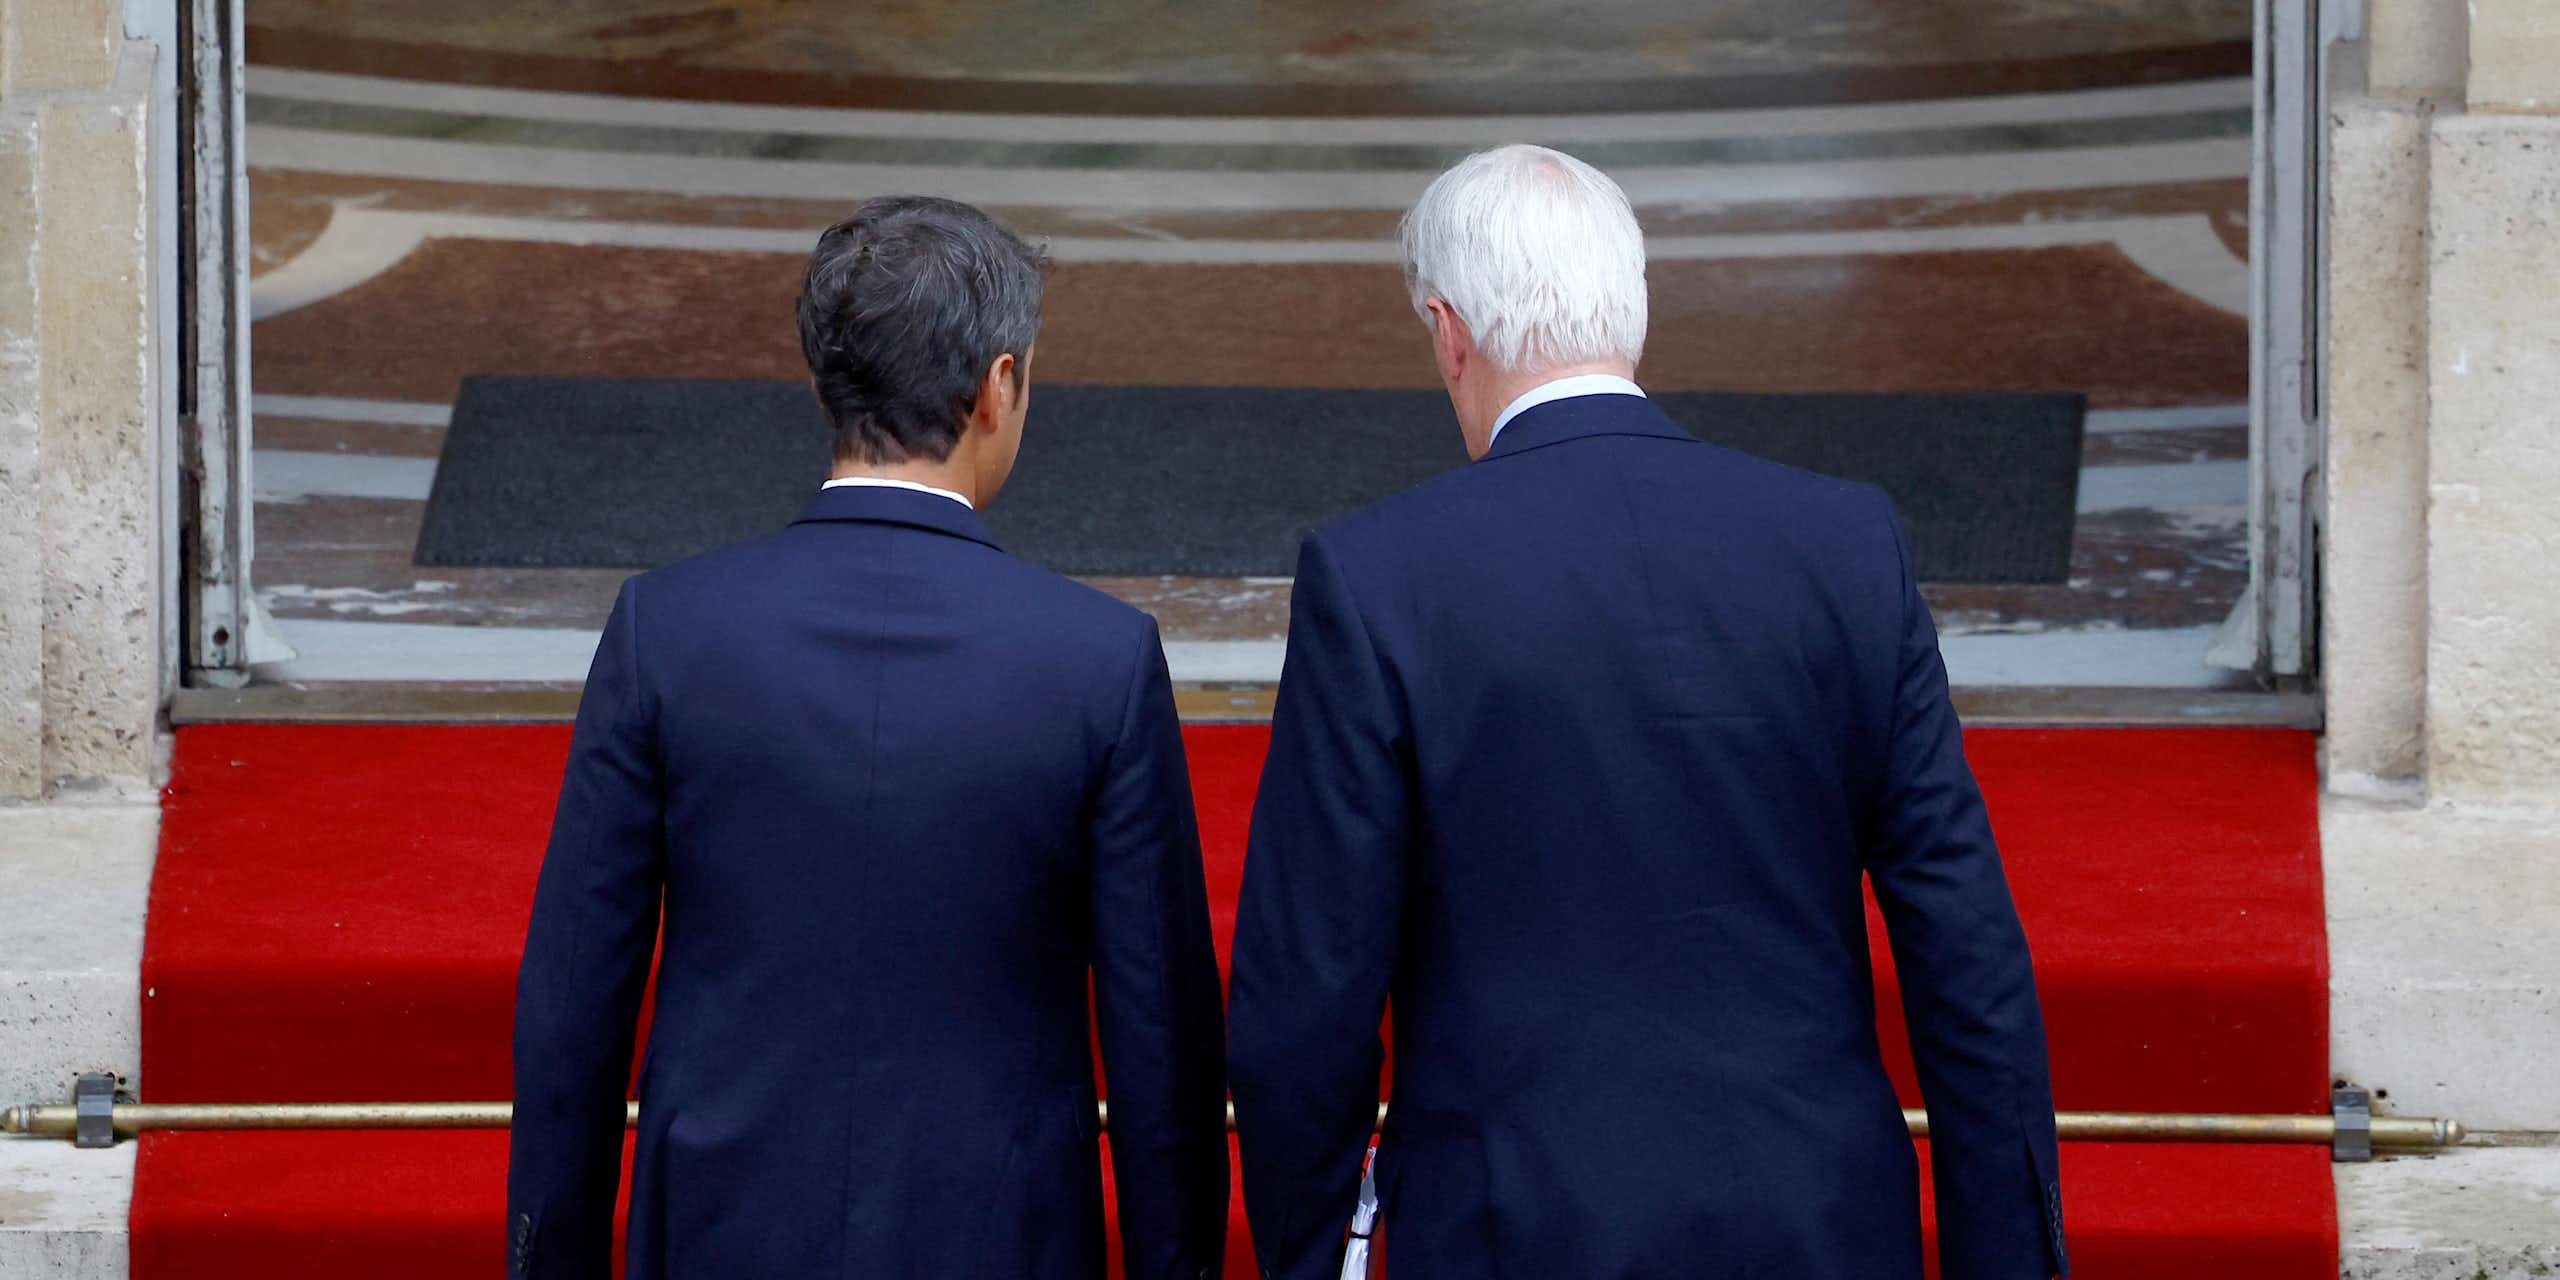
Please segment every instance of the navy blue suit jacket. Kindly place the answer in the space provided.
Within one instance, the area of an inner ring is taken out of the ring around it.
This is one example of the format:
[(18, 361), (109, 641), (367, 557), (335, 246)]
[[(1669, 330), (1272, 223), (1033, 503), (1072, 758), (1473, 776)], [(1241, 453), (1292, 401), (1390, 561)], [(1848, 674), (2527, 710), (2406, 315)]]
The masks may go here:
[(1295, 1280), (1334, 1276), (1379, 1088), (1381, 1012), (1393, 997), (1393, 1098), (1379, 1157), (1386, 1267), (1396, 1280), (1638, 1276), (1885, 1280), (1922, 1275), (1915, 1154), (1879, 1053), (1861, 881), (1872, 881), (1889, 925), (1933, 1140), (1945, 1280), (2046, 1277), (2063, 1266), (2047, 1057), (2028, 953), (1959, 734), (1931, 621), (1899, 522), (1883, 494), (1698, 443), (1642, 398), (1604, 395), (1549, 402), (1514, 419), (1485, 459), (1316, 533), (1303, 546), (1273, 738), (1252, 827), (1232, 969), (1229, 1052), (1248, 1209), (1264, 1271)]
[(1097, 1024), (1109, 1089), (1120, 1226), (1131, 1277), (1198, 1277), (1220, 1265), (1227, 1202), (1220, 999), (1183, 748), (1157, 629), (1140, 611), (1003, 554), (960, 503), (910, 490), (824, 490), (784, 532), (634, 578), (613, 605), (584, 694), (519, 977), (509, 1227), (515, 1274), (546, 1280), (608, 1276), (635, 1021), (660, 936), (627, 1234), (630, 1280), (784, 1277), (1101, 1277), (1105, 1258), (1092, 1045)]

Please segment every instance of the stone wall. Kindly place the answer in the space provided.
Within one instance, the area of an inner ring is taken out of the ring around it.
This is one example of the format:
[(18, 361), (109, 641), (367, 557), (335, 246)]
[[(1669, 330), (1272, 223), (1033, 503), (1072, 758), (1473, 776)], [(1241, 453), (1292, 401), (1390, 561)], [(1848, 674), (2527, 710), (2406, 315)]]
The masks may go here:
[(2452, 1116), (2480, 1129), (2560, 1133), (2560, 1099), (2542, 1085), (2560, 1051), (2560, 956), (2547, 943), (2560, 909), (2560, 586), (2560, 335), (2560, 7), (2547, 0), (2370, 0), (2366, 47), (2341, 52), (2370, 79), (2332, 88), (2328, 180), (2328, 425), (2321, 585), (2328, 800), (2323, 825), (2331, 953), (2333, 1071), (2389, 1093), (2392, 1108)]
[(2560, 268), (2560, 117), (2473, 115), (2438, 118), (2430, 145), (2428, 298), (2430, 410), (2428, 425), (2426, 763), (2430, 794), (2447, 800), (2560, 807), (2560, 545)]
[(154, 264), (159, 253), (151, 190), (154, 49), (124, 39), (121, 0), (0, 0), (0, 803), (82, 792), (148, 790), (160, 755), (162, 506)]
[(2370, 82), (2332, 93), (2329, 180), (2329, 421), (2322, 636), (2331, 787), (2339, 792), (2532, 807), (2560, 805), (2560, 593), (2543, 586), (2560, 562), (2560, 444), (2551, 393), (2560, 375), (2560, 87), (2560, 6), (2541, 0), (2372, 0), (2364, 58)]
[(2426, 237), (2428, 156), (2426, 116), (2412, 106), (2369, 98), (2332, 107), (2326, 283), (2330, 298), (2328, 417), (2320, 658), (2327, 698), (2326, 766), (2332, 790), (2362, 796), (2414, 795), (2423, 770), (2426, 635), (2428, 350)]
[[(2427, 766), (2430, 793), (2449, 801), (2560, 809), (2560, 593), (2550, 586), (2560, 572), (2560, 411), (2553, 404), (2560, 377), (2560, 95), (2560, 7), (2545, 0), (2469, 0), (2467, 112), (2436, 119), (2430, 145), (2429, 284), (2430, 355)], [(2560, 851), (2553, 851), (2551, 875), (2560, 876)]]

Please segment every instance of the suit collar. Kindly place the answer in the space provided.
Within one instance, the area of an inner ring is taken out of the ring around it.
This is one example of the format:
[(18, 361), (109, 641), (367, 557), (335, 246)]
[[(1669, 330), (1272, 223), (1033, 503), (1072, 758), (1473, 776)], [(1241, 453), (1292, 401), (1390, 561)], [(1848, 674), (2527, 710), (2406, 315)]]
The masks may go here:
[(1497, 418), (1492, 429), (1492, 436), (1497, 439), (1506, 425), (1530, 409), (1552, 401), (1596, 394), (1622, 394), (1644, 396), (1642, 388), (1628, 378), (1606, 373), (1586, 373), (1551, 379), (1517, 396)]
[(975, 511), (948, 498), (908, 489), (877, 487), (841, 487), (821, 489), (813, 496), (795, 523), (845, 521), (898, 524), (959, 537), (993, 547), (998, 546)]
[(1652, 400), (1636, 396), (1604, 394), (1553, 400), (1528, 408), (1503, 427), (1486, 455), (1487, 461), (1573, 440), (1596, 436), (1629, 435), (1694, 441), (1694, 437), (1670, 420)]

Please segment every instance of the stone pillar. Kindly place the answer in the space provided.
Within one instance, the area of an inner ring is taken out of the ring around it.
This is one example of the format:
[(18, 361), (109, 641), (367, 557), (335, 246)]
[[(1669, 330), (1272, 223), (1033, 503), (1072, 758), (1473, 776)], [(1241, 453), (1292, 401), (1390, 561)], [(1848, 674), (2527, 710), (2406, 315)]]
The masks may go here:
[[(2329, 802), (2324, 808), (2334, 1073), (2391, 1092), (2390, 1106), (2495, 1130), (2560, 1132), (2560, 1100), (2539, 1086), (2560, 1048), (2560, 968), (2546, 942), (2560, 890), (2560, 524), (2560, 260), (2560, 7), (2543, 0), (2371, 0), (2368, 92), (2333, 91), (2330, 143), (2327, 502), (2322, 570)], [(2388, 1251), (2388, 1222), (2371, 1196), (2342, 1196), (2351, 1275), (2405, 1273), (2358, 1269)], [(2424, 32), (2427, 58), (2385, 45)], [(2373, 805), (2369, 796), (2425, 804)]]
[(2326, 284), (2329, 296), (2328, 369), (2321, 658), (2326, 704), (2325, 764), (2329, 787), (2342, 795), (2414, 797), (2422, 774), (2427, 622), (2427, 121), (2418, 110), (2395, 101), (2358, 98), (2332, 107)]
[(2523, 807), (2560, 806), (2560, 594), (2543, 587), (2560, 555), (2560, 441), (2549, 389), (2560, 382), (2560, 153), (2560, 6), (2545, 0), (2372, 0), (2367, 12), (2369, 93), (2337, 93), (2331, 113), (2328, 406), (2322, 642), (2332, 791)]
[[(76, 1072), (139, 1073), (140, 940), (159, 812), (151, 794), (161, 744), (163, 545), (158, 291), (172, 246), (160, 230), (153, 136), (170, 101), (154, 82), (158, 49), (126, 37), (124, 0), (0, 0), (0, 877), (0, 1104), (62, 1098)], [(74, 1152), (56, 1143), (3, 1143), (0, 1158), (0, 1273), (112, 1280), (127, 1273), (131, 1152)]]
[(41, 211), (40, 116), (0, 98), (0, 803), (33, 798), (43, 783), (42, 648), (43, 558), (37, 484), (41, 407), (37, 250)]
[(147, 791), (156, 767), (162, 681), (159, 435), (154, 317), (151, 133), (153, 49), (125, 42), (120, 0), (0, 0), (0, 803), (63, 793)]
[[(2441, 118), (2434, 125), (2429, 180), (2429, 370), (2426, 756), (2430, 792), (2440, 798), (2498, 804), (2560, 805), (2560, 592), (2552, 587), (2560, 564), (2560, 413), (2560, 204), (2560, 117), (2473, 114)], [(2502, 71), (2491, 78), (2516, 93), (2531, 89), (2524, 78)], [(2484, 2), (2477, 12), (2484, 21), (2498, 6)]]
[(2550, 393), (2560, 379), (2560, 186), (2560, 8), (2542, 0), (2469, 0), (2465, 113), (2436, 118), (2429, 137), (2428, 310), (2426, 770), (2430, 795), (2450, 801), (2533, 807), (2560, 806), (2560, 594), (2546, 588), (2560, 559), (2560, 510), (2550, 497), (2560, 482), (2560, 417)]

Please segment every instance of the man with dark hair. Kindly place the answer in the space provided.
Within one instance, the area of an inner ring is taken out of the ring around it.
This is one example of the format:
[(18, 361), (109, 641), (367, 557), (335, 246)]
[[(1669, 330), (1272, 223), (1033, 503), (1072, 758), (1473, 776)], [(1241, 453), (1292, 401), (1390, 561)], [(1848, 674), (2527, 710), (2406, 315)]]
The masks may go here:
[[(821, 236), (796, 307), (802, 346), (820, 398), (836, 425), (835, 461), (874, 467), (944, 459), (953, 449), (971, 446), (964, 430), (975, 405), (994, 385), (985, 378), (999, 369), (1007, 375), (1001, 392), (1015, 428), (986, 443), (1002, 446), (1001, 465), (1008, 470), (1027, 396), (1028, 361), (1039, 323), (1045, 258), (972, 206), (934, 197), (900, 196), (872, 200)], [(1005, 477), (1000, 470), (990, 478), (989, 497)]]
[(585, 688), (519, 979), (509, 1202), (512, 1275), (609, 1277), (631, 1051), (655, 948), (659, 956), (633, 1166), (626, 1261), (630, 1277), (1101, 1277), (1106, 1265), (1090, 1025), (1109, 1081), (1119, 1220), (1129, 1277), (1201, 1277), (1222, 1258), (1227, 1189), (1220, 1000), (1186, 766), (1157, 627), (1144, 613), (1001, 553), (974, 514), (1005, 482), (1020, 443), (1045, 266), (1039, 254), (977, 209), (946, 200), (899, 196), (866, 202), (819, 241), (797, 309), (804, 351), (835, 432), (835, 471), (799, 521), (777, 534), (633, 578), (613, 605)]

